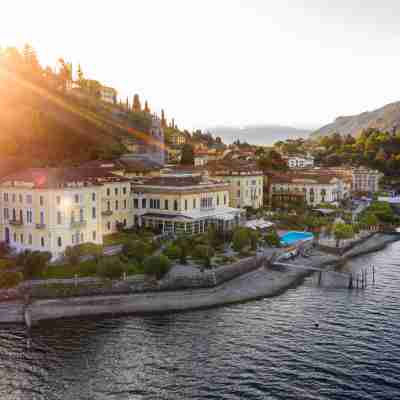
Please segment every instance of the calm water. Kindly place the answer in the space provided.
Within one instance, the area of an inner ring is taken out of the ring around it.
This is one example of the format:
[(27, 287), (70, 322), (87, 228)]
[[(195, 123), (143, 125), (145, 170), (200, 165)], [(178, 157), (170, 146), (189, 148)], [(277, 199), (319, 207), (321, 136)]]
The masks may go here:
[[(349, 291), (339, 282), (326, 281), (323, 287), (314, 286), (312, 277), (301, 286), (275, 298), (210, 310), (160, 316), (48, 322), (35, 329), (30, 345), (23, 327), (0, 328), (0, 400), (26, 399), (275, 399), (400, 399), (400, 243), (396, 243), (382, 252), (354, 261), (352, 267), (356, 269), (373, 263), (377, 270), (377, 283), (364, 291)], [(320, 323), (319, 329), (313, 327), (316, 320)]]

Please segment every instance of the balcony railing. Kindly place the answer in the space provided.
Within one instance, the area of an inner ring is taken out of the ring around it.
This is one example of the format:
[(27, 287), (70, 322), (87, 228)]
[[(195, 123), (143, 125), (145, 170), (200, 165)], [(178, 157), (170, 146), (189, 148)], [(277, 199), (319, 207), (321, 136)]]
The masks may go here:
[(71, 228), (75, 229), (76, 228), (81, 228), (86, 226), (87, 222), (85, 221), (71, 221)]
[(44, 229), (46, 228), (46, 225), (43, 223), (37, 223), (36, 225), (36, 229), (41, 229), (39, 230)]
[(111, 210), (106, 210), (101, 212), (102, 216), (111, 216), (113, 213), (113, 211)]
[(15, 226), (21, 226), (23, 225), (23, 221), (19, 219), (11, 219), (10, 221), (9, 219), (9, 224)]

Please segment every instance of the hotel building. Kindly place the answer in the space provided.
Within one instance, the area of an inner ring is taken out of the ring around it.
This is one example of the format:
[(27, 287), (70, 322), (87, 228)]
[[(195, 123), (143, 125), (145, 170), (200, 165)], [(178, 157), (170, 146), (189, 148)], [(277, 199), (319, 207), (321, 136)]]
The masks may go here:
[(145, 226), (158, 229), (162, 232), (183, 233), (192, 234), (205, 232), (211, 224), (222, 230), (228, 230), (240, 223), (241, 210), (229, 207), (229, 184), (219, 180), (212, 180), (199, 174), (168, 174), (135, 182), (132, 187), (133, 197), (134, 225), (139, 226)]
[(130, 185), (129, 180), (101, 169), (75, 168), (60, 169), (62, 168), (44, 169), (39, 168), (26, 170), (19, 173), (12, 174), (2, 179), (0, 183), (0, 240), (6, 242), (17, 251), (29, 250), (46, 251), (50, 252), (54, 259), (60, 257), (64, 252), (66, 247), (88, 242), (102, 244), (104, 234), (116, 232), (119, 226), (131, 226), (133, 222), (132, 209), (130, 199)]

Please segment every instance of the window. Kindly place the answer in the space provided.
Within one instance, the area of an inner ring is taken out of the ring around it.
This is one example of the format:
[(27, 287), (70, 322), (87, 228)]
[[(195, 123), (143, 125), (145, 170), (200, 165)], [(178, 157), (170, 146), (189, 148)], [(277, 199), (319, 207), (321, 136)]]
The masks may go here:
[(110, 202), (108, 199), (107, 204), (107, 211), (111, 211)]
[(23, 221), (23, 212), (21, 209), (19, 212), (19, 219), (22, 224)]
[(16, 200), (16, 196), (14, 192), (12, 195), (12, 202), (15, 202)]
[(73, 245), (75, 242), (75, 236), (73, 233), (71, 241)]
[(4, 201), (7, 202), (8, 202), (8, 193), (4, 193), (3, 198), (4, 196)]
[(62, 238), (60, 237), (58, 237), (57, 241), (58, 247), (62, 247)]
[(147, 208), (147, 203), (146, 199), (142, 199), (142, 208)]
[(219, 206), (219, 201), (220, 203), (219, 197), (218, 195), (217, 198), (217, 206)]
[(33, 241), (32, 234), (29, 234), (28, 237), (28, 244), (31, 245), (32, 245)]
[(238, 180), (237, 183), (238, 186), (240, 186), (240, 180)]
[(184, 202), (185, 206), (185, 210), (189, 209), (188, 208), (188, 202), (185, 198), (185, 204)]
[(167, 210), (169, 209), (169, 202), (166, 198), (166, 200), (164, 200), (164, 209)]
[(107, 222), (107, 228), (110, 232), (111, 228), (111, 222)]
[(227, 197), (228, 196), (224, 195), (224, 205), (226, 205), (227, 201)]
[(123, 189), (123, 194), (126, 195), (127, 191), (127, 189), (128, 188), (124, 187), (123, 187), (122, 191)]
[(71, 212), (71, 223), (74, 223), (75, 221), (75, 213), (73, 209)]
[(177, 211), (178, 209), (178, 201), (176, 200), (174, 200), (174, 210)]
[(114, 189), (115, 195), (116, 196), (118, 196), (118, 188), (116, 188)]
[(237, 193), (237, 197), (241, 198), (240, 197), (240, 190), (238, 190)]
[(9, 210), (8, 208), (4, 208), (4, 219), (7, 220), (9, 219)]
[(84, 220), (84, 210), (82, 209), (80, 209), (80, 222), (83, 222)]
[(39, 199), (40, 206), (43, 206), (44, 204), (44, 200), (43, 196), (40, 196)]
[(94, 191), (92, 194), (92, 201), (96, 201), (96, 194)]
[[(138, 199), (134, 199), (134, 207), (135, 209), (139, 208), (139, 201)], [(142, 203), (143, 205), (143, 201), (142, 199)], [(144, 208), (143, 206), (142, 204), (142, 208)]]
[(74, 200), (77, 205), (79, 202), (79, 195), (77, 194), (74, 195)]
[(110, 197), (110, 188), (107, 188), (106, 192), (108, 197), (109, 195)]
[(22, 234), (20, 234), (20, 241), (22, 245), (24, 242), (24, 235)]
[(26, 200), (27, 204), (32, 204), (32, 196), (33, 195), (29, 194), (26, 196)]
[(60, 196), (56, 196), (56, 204), (59, 205), (61, 204), (61, 197)]
[(193, 207), (195, 210), (196, 206), (196, 198), (194, 198), (193, 201)]
[(118, 210), (119, 208), (119, 203), (117, 199), (115, 202), (115, 210)]
[(44, 217), (44, 213), (42, 210), (40, 213), (40, 224), (43, 225), (44, 225), (45, 221)]
[(95, 241), (96, 241), (97, 233), (98, 232), (94, 231), (92, 233), (92, 240)]
[(45, 245), (45, 241), (44, 237), (41, 237), (41, 247), (44, 247)]
[(123, 208), (126, 209), (127, 207), (127, 201), (128, 200), (124, 199), (123, 204)]
[(57, 214), (57, 224), (60, 225), (62, 224), (62, 216), (60, 211), (58, 211)]
[(92, 207), (92, 219), (96, 219), (96, 207)]

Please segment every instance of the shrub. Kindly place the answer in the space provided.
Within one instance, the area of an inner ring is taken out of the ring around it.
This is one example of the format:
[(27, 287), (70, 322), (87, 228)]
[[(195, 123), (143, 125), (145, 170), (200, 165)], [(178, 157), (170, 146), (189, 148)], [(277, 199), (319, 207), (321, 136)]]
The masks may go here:
[(164, 251), (165, 256), (166, 256), (170, 259), (178, 259), (181, 255), (181, 249), (176, 245), (172, 244), (168, 246)]
[(0, 270), (5, 270), (14, 268), (16, 265), (15, 261), (10, 259), (0, 259)]
[(197, 245), (194, 250), (193, 252), (193, 256), (198, 259), (203, 261), (203, 263), (204, 267), (209, 268), (211, 267), (211, 259), (214, 254), (214, 250), (211, 246), (203, 245)]
[(123, 274), (124, 270), (124, 265), (118, 257), (105, 257), (98, 263), (97, 268), (97, 274), (101, 277), (111, 279), (121, 278)]
[(144, 263), (144, 273), (148, 275), (152, 275), (156, 277), (157, 279), (161, 279), (170, 269), (171, 265), (170, 260), (165, 255), (162, 255), (158, 256), (152, 256), (147, 258)]
[(274, 230), (270, 230), (264, 237), (264, 239), (267, 244), (268, 245), (272, 247), (279, 247), (280, 245), (280, 238), (276, 231)]
[(129, 241), (123, 245), (122, 253), (127, 257), (133, 259), (139, 263), (141, 263), (144, 261), (145, 257), (149, 255), (151, 251), (150, 246), (146, 243), (140, 240), (132, 240), (134, 241)]
[(0, 288), (11, 288), (16, 286), (23, 280), (23, 276), (22, 273), (18, 272), (7, 271), (3, 271), (0, 275)]
[(65, 256), (69, 264), (72, 265), (78, 264), (81, 258), (85, 256), (89, 256), (93, 257), (97, 262), (103, 254), (103, 246), (92, 243), (83, 243), (75, 246), (68, 246), (65, 251)]
[(18, 255), (17, 260), (17, 264), (23, 268), (23, 273), (24, 279), (31, 279), (37, 277), (41, 277), (46, 270), (50, 261), (52, 257), (51, 253), (47, 252), (33, 251), (34, 252), (26, 251)]
[(238, 252), (243, 252), (244, 248), (250, 245), (250, 236), (248, 230), (244, 228), (239, 228), (237, 229), (236, 229), (233, 235), (233, 249)]

